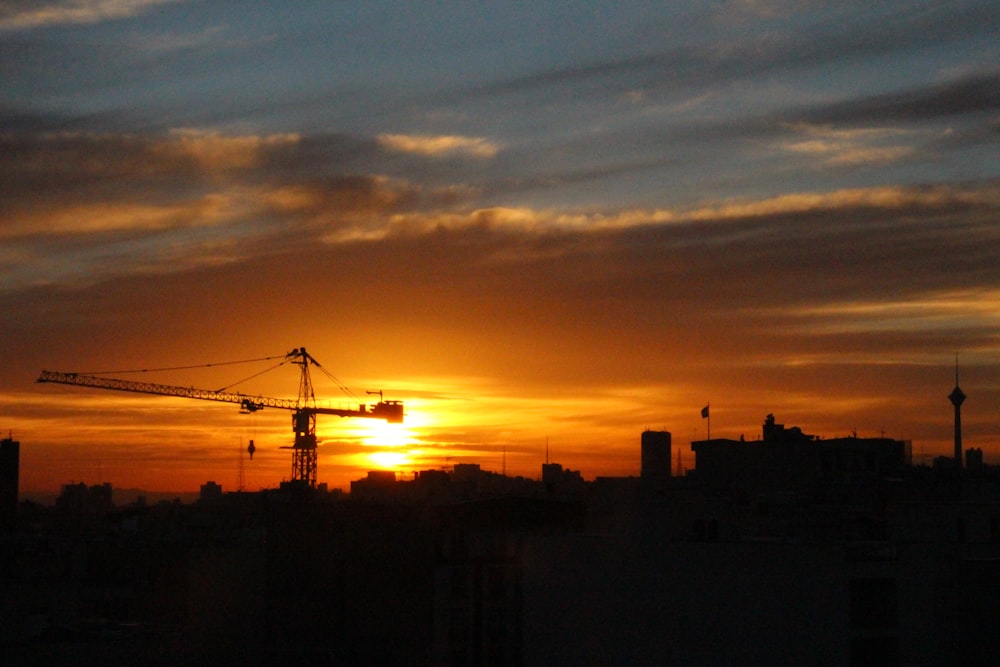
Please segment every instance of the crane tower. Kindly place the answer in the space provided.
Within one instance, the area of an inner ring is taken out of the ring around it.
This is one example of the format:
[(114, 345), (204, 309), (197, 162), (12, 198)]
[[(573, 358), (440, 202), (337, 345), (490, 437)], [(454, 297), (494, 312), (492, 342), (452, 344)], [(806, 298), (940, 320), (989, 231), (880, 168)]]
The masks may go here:
[(361, 404), (355, 409), (342, 409), (317, 406), (309, 366), (323, 367), (301, 346), (290, 351), (283, 359), (301, 367), (297, 399), (271, 398), (221, 390), (209, 390), (141, 382), (75, 373), (43, 371), (37, 381), (57, 383), (93, 388), (206, 400), (238, 404), (242, 413), (250, 413), (267, 408), (283, 409), (292, 411), (293, 444), (288, 448), (292, 449), (292, 481), (315, 487), (317, 480), (317, 452), (316, 419), (318, 415), (383, 419), (389, 423), (401, 423), (403, 419), (403, 402), (380, 400), (372, 406)]

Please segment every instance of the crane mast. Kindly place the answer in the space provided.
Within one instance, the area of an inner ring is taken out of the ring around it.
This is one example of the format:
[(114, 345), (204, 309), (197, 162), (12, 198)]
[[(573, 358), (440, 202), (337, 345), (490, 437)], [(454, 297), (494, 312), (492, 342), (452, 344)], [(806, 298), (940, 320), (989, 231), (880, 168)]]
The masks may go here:
[(289, 354), (300, 367), (300, 381), (296, 409), (292, 416), (293, 429), (295, 434), (292, 455), (292, 479), (306, 483), (313, 488), (317, 481), (317, 451), (315, 397), (309, 368), (310, 364), (319, 364), (302, 348), (297, 348)]
[(322, 367), (304, 348), (294, 348), (285, 358), (300, 367), (298, 396), (295, 400), (250, 395), (237, 392), (219, 391), (110, 378), (93, 375), (43, 370), (37, 381), (136, 393), (170, 396), (238, 404), (242, 413), (251, 413), (268, 407), (292, 411), (292, 427), (294, 434), (292, 449), (292, 480), (315, 488), (317, 481), (317, 453), (316, 418), (319, 414), (336, 416), (383, 419), (389, 423), (401, 423), (403, 419), (403, 405), (401, 401), (390, 401), (380, 400), (372, 406), (362, 404), (355, 409), (317, 407), (309, 366)]

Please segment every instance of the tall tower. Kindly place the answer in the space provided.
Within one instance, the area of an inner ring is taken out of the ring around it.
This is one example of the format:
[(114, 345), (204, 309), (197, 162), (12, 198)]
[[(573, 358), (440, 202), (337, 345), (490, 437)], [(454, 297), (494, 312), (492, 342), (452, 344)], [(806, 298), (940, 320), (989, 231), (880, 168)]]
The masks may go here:
[(959, 386), (958, 379), (958, 363), (956, 358), (956, 383), (955, 387), (948, 397), (954, 408), (954, 459), (956, 465), (960, 470), (963, 466), (962, 432), (961, 425), (961, 406), (966, 398), (966, 396)]

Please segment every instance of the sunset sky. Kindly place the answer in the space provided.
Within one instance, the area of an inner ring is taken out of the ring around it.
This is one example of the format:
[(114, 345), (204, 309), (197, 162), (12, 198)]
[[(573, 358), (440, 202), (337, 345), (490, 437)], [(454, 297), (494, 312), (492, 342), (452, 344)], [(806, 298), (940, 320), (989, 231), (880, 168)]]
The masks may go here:
[[(939, 2), (772, 0), (648, 2), (231, 2), (167, 0), (0, 0), (0, 431), (21, 441), (21, 491), (55, 490), (70, 481), (183, 492), (210, 480), (236, 489), (242, 448), (253, 437), (258, 453), (244, 464), (245, 489), (272, 488), (291, 474), (289, 413), (270, 409), (248, 417), (231, 405), (34, 383), (40, 371), (122, 371), (124, 378), (217, 390), (280, 362), (132, 374), (123, 372), (278, 356), (303, 345), (335, 379), (313, 370), (319, 404), (345, 408), (372, 389), (406, 404), (407, 422), (393, 431), (369, 420), (320, 417), (319, 481), (339, 488), (381, 466), (405, 472), (474, 462), (496, 472), (537, 477), (546, 455), (585, 476), (638, 474), (641, 431), (668, 429), (690, 469), (690, 440), (707, 437), (701, 407), (711, 404), (711, 436), (757, 438), (765, 415), (823, 437), (884, 435), (911, 440), (917, 463), (950, 453), (956, 354), (963, 391), (964, 442), (1000, 465), (1000, 14), (995, 0)], [(296, 396), (298, 367), (286, 364), (234, 388), (277, 397)]]

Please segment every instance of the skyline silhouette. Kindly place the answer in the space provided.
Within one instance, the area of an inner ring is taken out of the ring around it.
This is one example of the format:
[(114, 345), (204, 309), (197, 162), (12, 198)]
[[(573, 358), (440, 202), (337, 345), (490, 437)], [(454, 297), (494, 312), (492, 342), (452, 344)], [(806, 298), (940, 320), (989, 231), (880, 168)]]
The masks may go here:
[[(350, 494), (291, 483), (260, 492), (226, 492), (213, 481), (202, 485), (198, 499), (115, 502), (113, 485), (67, 484), (52, 508), (28, 502), (2, 515), (0, 569), (0, 648), (20, 665), (97, 661), (172, 664), (268, 665), (298, 661), (333, 665), (549, 665), (563, 662), (655, 665), (673, 661), (694, 665), (745, 662), (765, 664), (934, 665), (957, 659), (966, 664), (991, 664), (998, 611), (996, 558), (1000, 553), (1000, 469), (970, 457), (964, 470), (943, 456), (932, 467), (910, 466), (908, 443), (883, 437), (823, 439), (767, 415), (758, 436), (738, 441), (718, 438), (696, 442), (697, 465), (684, 477), (670, 477), (671, 433), (645, 431), (632, 443), (643, 459), (642, 475), (589, 480), (551, 460), (541, 464), (541, 480), (510, 477), (469, 464), (421, 472), (409, 480), (378, 470), (352, 483)], [(9, 442), (4, 442), (3, 478), (9, 477)]]

